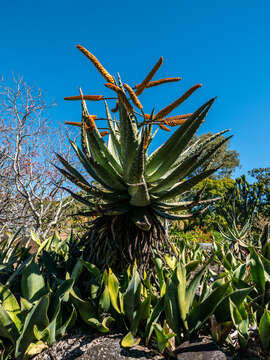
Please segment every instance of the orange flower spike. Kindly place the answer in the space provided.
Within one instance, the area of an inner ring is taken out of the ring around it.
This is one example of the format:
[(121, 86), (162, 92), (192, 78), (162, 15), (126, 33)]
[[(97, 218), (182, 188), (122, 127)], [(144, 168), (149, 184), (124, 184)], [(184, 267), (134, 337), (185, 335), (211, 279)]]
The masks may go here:
[(102, 95), (82, 95), (84, 96), (79, 95), (77, 96), (75, 96), (65, 97), (64, 100), (70, 100), (68, 101), (78, 100), (82, 100), (83, 97), (83, 100), (98, 101), (103, 99), (105, 97)]
[(109, 132), (107, 131), (103, 131), (99, 133), (101, 134), (100, 135), (103, 137), (109, 134)]
[(163, 57), (160, 57), (160, 58), (156, 64), (143, 81), (138, 87), (135, 93), (138, 95), (142, 94), (142, 93), (145, 89), (151, 80), (162, 64), (163, 62)]
[(187, 114), (177, 115), (176, 116), (165, 118), (159, 121), (165, 122), (163, 123), (165, 124), (172, 127), (176, 126), (181, 125), (193, 114), (191, 113)]
[(133, 90), (128, 84), (124, 83), (124, 87), (127, 91), (128, 92), (131, 99), (134, 105), (141, 110), (143, 109), (143, 107), (137, 96)]
[(167, 121), (165, 119), (164, 124), (168, 125), (168, 126), (172, 127), (176, 126), (181, 125), (186, 122), (187, 119), (179, 119), (175, 120)]
[(79, 122), (66, 121), (65, 124), (67, 125), (71, 125), (75, 126), (80, 127), (83, 125), (81, 124), (83, 123)]
[(112, 75), (111, 76), (107, 70), (106, 70), (95, 56), (82, 46), (80, 45), (75, 46), (89, 59), (101, 74), (109, 83), (115, 84), (115, 81)]
[(175, 101), (157, 113), (154, 118), (155, 120), (159, 120), (165, 117), (166, 116), (177, 107), (181, 104), (192, 95), (192, 93), (202, 86), (202, 84), (197, 84), (192, 87), (183, 95)]
[(118, 101), (117, 99), (115, 107), (112, 109), (111, 108), (111, 112), (116, 113), (118, 111), (119, 105)]
[[(174, 77), (170, 78), (166, 78), (154, 81), (149, 82), (147, 86), (145, 87), (148, 88), (160, 85), (171, 82), (176, 82), (182, 80), (182, 78), (180, 77)], [(140, 85), (142, 84), (139, 84), (134, 87), (136, 88), (140, 87)]]
[(131, 113), (133, 110), (132, 106), (128, 100), (125, 94), (122, 90), (122, 89), (117, 86), (117, 85), (109, 83), (107, 83), (103, 85), (107, 86), (106, 87), (116, 92), (117, 93), (125, 108), (127, 112)]
[(87, 115), (86, 118), (87, 118), (85, 126), (85, 130), (88, 131), (92, 131), (95, 127), (96, 125), (95, 124), (94, 117), (91, 115)]
[(147, 120), (149, 120), (151, 116), (150, 114), (145, 114), (144, 112), (144, 118)]
[(163, 124), (159, 124), (159, 127), (163, 130), (170, 132), (172, 130), (168, 128)]
[(169, 117), (162, 119), (165, 121), (169, 121), (181, 119), (186, 119), (192, 115), (194, 113), (187, 113), (189, 114), (174, 115), (176, 116)]

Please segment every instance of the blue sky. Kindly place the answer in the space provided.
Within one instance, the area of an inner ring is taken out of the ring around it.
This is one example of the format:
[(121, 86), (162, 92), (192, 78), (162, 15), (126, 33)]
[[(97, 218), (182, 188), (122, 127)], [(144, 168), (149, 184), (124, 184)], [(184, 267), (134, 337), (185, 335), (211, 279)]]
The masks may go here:
[[(65, 103), (62, 97), (77, 94), (80, 85), (86, 94), (111, 94), (103, 85), (103, 79), (93, 66), (76, 48), (75, 44), (81, 44), (94, 53), (108, 70), (114, 75), (119, 71), (124, 81), (132, 85), (140, 82), (162, 54), (165, 61), (155, 79), (171, 76), (182, 76), (184, 80), (175, 84), (170, 84), (147, 90), (141, 98), (146, 112), (150, 112), (154, 105), (157, 111), (174, 100), (194, 84), (203, 83), (202, 87), (182, 106), (175, 113), (191, 112), (208, 99), (214, 96), (219, 96), (200, 132), (215, 132), (229, 127), (234, 135), (230, 148), (239, 151), (242, 168), (234, 175), (239, 175), (255, 167), (270, 167), (269, 135), (270, 131), (270, 77), (269, 22), (270, 4), (267, 0), (251, 1), (186, 0), (170, 1), (103, 1), (64, 1), (60, 0), (34, 1), (21, 1), (15, 0), (10, 3), (2, 1), (0, 20), (1, 41), (0, 56), (0, 74), (8, 78), (13, 73), (22, 75), (26, 81), (45, 90), (48, 98), (56, 101), (57, 105), (51, 112), (52, 119), (56, 121), (80, 121), (80, 103)], [(91, 104), (90, 113), (103, 114), (103, 104)], [(166, 137), (165, 132), (160, 132), (160, 142)]]

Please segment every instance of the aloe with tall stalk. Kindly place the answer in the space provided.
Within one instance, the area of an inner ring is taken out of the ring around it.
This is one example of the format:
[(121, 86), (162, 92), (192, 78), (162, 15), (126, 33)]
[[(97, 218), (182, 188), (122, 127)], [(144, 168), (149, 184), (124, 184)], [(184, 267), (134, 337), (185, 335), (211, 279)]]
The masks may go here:
[[(212, 168), (193, 176), (196, 169), (212, 156), (229, 137), (225, 139), (221, 136), (229, 130), (222, 131), (204, 140), (199, 140), (190, 145), (190, 141), (204, 120), (215, 99), (211, 99), (192, 113), (167, 117), (171, 112), (188, 98), (195, 91), (200, 88), (201, 84), (195, 85), (174, 102), (156, 113), (146, 114), (138, 96), (148, 88), (166, 83), (180, 80), (182, 78), (169, 78), (151, 81), (163, 61), (162, 57), (142, 82), (134, 87), (122, 83), (119, 74), (117, 81), (101, 64), (94, 55), (81, 46), (77, 46), (95, 66), (106, 80), (105, 87), (114, 93), (113, 97), (116, 101), (116, 107), (111, 111), (118, 112), (118, 117), (113, 119), (104, 95), (84, 95), (80, 89), (80, 95), (64, 98), (68, 100), (82, 100), (82, 120), (78, 123), (70, 123), (81, 127), (81, 147), (71, 140), (71, 144), (86, 172), (100, 186), (96, 186), (88, 180), (69, 163), (58, 154), (58, 158), (64, 167), (59, 169), (70, 181), (84, 191), (88, 196), (83, 196), (68, 189), (67, 190), (74, 198), (89, 207), (89, 211), (79, 214), (85, 216), (95, 216), (90, 229), (83, 237), (87, 244), (85, 256), (90, 261), (101, 266), (109, 265), (115, 269), (123, 267), (136, 259), (138, 266), (146, 266), (150, 262), (153, 247), (157, 250), (166, 243), (166, 237), (161, 219), (179, 220), (191, 217), (196, 213), (203, 211), (213, 199), (202, 200), (200, 192), (190, 198), (191, 190), (195, 185), (215, 172), (218, 168)], [(97, 126), (98, 116), (89, 114), (85, 100), (94, 101), (105, 101), (107, 127), (105, 133)], [(149, 155), (148, 148), (156, 133), (152, 130), (157, 127), (168, 132), (172, 126), (179, 126), (163, 144)], [(108, 135), (107, 141), (104, 136)]]

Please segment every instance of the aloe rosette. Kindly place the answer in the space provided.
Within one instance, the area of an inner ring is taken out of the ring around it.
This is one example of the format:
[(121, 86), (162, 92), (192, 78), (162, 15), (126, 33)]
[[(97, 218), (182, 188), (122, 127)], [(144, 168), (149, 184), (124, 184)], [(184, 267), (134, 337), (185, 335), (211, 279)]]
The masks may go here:
[[(179, 80), (182, 78), (170, 78), (152, 81), (153, 77), (163, 61), (162, 57), (140, 85), (133, 87), (122, 83), (118, 75), (118, 81), (104, 69), (96, 57), (81, 46), (77, 46), (90, 60), (106, 80), (105, 86), (115, 94), (116, 106), (112, 111), (119, 114), (117, 119), (112, 117), (104, 95), (84, 95), (80, 89), (80, 95), (64, 98), (68, 100), (82, 100), (82, 120), (78, 123), (68, 122), (81, 127), (81, 147), (71, 140), (72, 146), (85, 171), (94, 182), (87, 179), (74, 167), (58, 154), (58, 157), (64, 168), (58, 168), (63, 175), (87, 194), (87, 197), (66, 189), (75, 199), (87, 206), (90, 210), (80, 215), (95, 217), (91, 227), (83, 237), (87, 244), (87, 260), (102, 266), (109, 265), (114, 268), (127, 264), (136, 259), (138, 265), (147, 265), (150, 261), (153, 247), (157, 249), (167, 241), (161, 219), (177, 220), (189, 218), (208, 206), (213, 199), (201, 200), (201, 191), (190, 198), (192, 187), (215, 172), (218, 168), (209, 168), (196, 175), (196, 170), (204, 164), (230, 137), (225, 138), (221, 136), (229, 130), (222, 131), (206, 139), (191, 144), (190, 141), (204, 120), (215, 99), (209, 100), (194, 112), (184, 115), (178, 115), (166, 118), (171, 112), (188, 98), (195, 91), (200, 88), (201, 84), (195, 85), (179, 98), (157, 113), (145, 114), (138, 96), (148, 88), (165, 83)], [(86, 105), (86, 101), (104, 101), (106, 114), (107, 130), (101, 132), (97, 125), (98, 117), (89, 113)], [(166, 131), (171, 131), (171, 126), (179, 126), (162, 145), (149, 154), (149, 146), (156, 133), (155, 128), (158, 127)]]

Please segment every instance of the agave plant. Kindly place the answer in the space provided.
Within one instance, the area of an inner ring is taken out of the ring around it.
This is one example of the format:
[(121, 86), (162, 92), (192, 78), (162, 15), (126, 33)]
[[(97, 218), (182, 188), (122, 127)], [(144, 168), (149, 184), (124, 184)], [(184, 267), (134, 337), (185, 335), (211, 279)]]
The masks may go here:
[[(58, 170), (88, 195), (84, 196), (66, 189), (74, 198), (89, 207), (89, 211), (76, 215), (95, 216), (89, 231), (83, 236), (87, 244), (85, 258), (89, 261), (100, 266), (110, 265), (114, 270), (136, 260), (138, 267), (149, 264), (153, 248), (159, 250), (167, 241), (162, 222), (162, 218), (173, 220), (185, 219), (191, 217), (196, 213), (203, 211), (213, 199), (202, 200), (201, 192), (191, 195), (191, 190), (195, 185), (215, 172), (218, 168), (212, 168), (192, 176), (198, 168), (216, 152), (229, 137), (225, 139), (221, 136), (229, 130), (222, 131), (202, 141), (200, 139), (191, 145), (190, 141), (204, 120), (215, 99), (209, 100), (193, 113), (168, 117), (166, 116), (188, 98), (201, 84), (195, 85), (174, 102), (156, 113), (146, 114), (138, 97), (145, 89), (161, 84), (179, 80), (182, 78), (170, 78), (152, 81), (153, 77), (162, 63), (162, 56), (143, 82), (133, 87), (123, 84), (118, 74), (118, 81), (108, 73), (95, 56), (78, 44), (77, 48), (91, 61), (106, 80), (105, 87), (113, 91), (115, 96), (107, 98), (102, 95), (84, 95), (80, 88), (80, 95), (64, 98), (68, 100), (80, 100), (82, 104), (82, 122), (67, 122), (81, 127), (81, 147), (71, 140), (72, 146), (86, 172), (95, 182), (88, 181), (85, 176), (58, 154), (58, 158), (64, 167)], [(149, 155), (149, 146), (158, 129), (170, 131), (172, 126), (178, 127), (161, 146)], [(89, 114), (85, 100), (105, 102), (106, 117), (102, 118)], [(113, 118), (106, 100), (116, 99), (116, 106), (111, 112), (118, 112), (118, 118)], [(107, 128), (103, 132), (97, 125), (98, 120), (107, 120)], [(221, 141), (213, 144), (215, 138)]]

